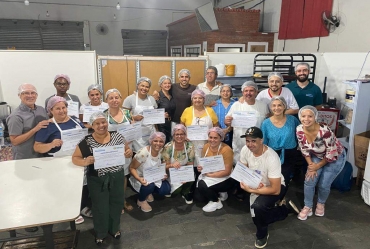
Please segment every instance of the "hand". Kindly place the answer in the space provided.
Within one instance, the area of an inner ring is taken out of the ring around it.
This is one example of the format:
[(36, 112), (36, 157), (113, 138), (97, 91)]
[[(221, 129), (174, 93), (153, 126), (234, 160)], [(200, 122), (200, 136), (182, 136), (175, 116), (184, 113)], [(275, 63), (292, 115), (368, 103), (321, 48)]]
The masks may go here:
[(93, 156), (89, 156), (85, 158), (86, 165), (84, 166), (87, 166), (94, 163), (95, 161), (94, 157)]
[(220, 81), (217, 81), (216, 79), (215, 84), (219, 86), (223, 85), (224, 84)]
[(230, 126), (233, 119), (233, 117), (231, 116), (226, 116), (225, 119), (225, 125)]
[(160, 97), (158, 91), (154, 90), (152, 96), (156, 101), (159, 100)]
[(248, 185), (242, 182), (240, 182), (240, 185), (241, 189), (242, 189), (247, 192), (252, 193), (254, 192), (254, 190), (248, 186)]
[(245, 102), (244, 97), (240, 97), (238, 101), (241, 103), (244, 103)]
[(311, 179), (314, 180), (317, 175), (318, 175), (316, 171), (307, 171), (305, 176), (305, 180), (308, 181)]
[(258, 187), (256, 188), (259, 189), (261, 188), (264, 187), (264, 184), (261, 182), (260, 182)]
[(199, 172), (201, 172), (203, 168), (202, 166), (197, 166), (198, 173)]
[(166, 111), (165, 114), (165, 118), (169, 118), (169, 115)]
[(230, 128), (232, 127), (228, 127), (223, 129), (224, 134), (226, 134), (230, 132), (232, 130)]
[(137, 116), (133, 116), (133, 119), (136, 121), (141, 121), (144, 117), (141, 115), (135, 115)]
[(174, 168), (179, 169), (181, 166), (179, 162), (175, 162), (172, 164), (172, 168)]
[(131, 158), (133, 154), (133, 151), (129, 148), (127, 149), (126, 149), (124, 154), (125, 156), (125, 158)]
[(149, 184), (144, 178), (140, 178), (140, 180), (139, 180), (142, 185), (144, 186), (148, 186)]
[(163, 181), (167, 179), (168, 178), (167, 174), (165, 174), (163, 179), (161, 180)]
[(46, 128), (48, 126), (49, 122), (49, 120), (45, 120), (41, 121), (34, 127), (35, 131), (36, 132), (43, 128)]
[(309, 171), (317, 171), (320, 167), (316, 164), (318, 163), (313, 163), (313, 162), (309, 164), (307, 168), (308, 168)]
[(63, 142), (61, 139), (54, 139), (50, 144), (52, 147), (51, 148), (59, 147), (62, 146)]
[(213, 102), (209, 103), (209, 106), (212, 107), (217, 105), (217, 102), (215, 101), (211, 101)]

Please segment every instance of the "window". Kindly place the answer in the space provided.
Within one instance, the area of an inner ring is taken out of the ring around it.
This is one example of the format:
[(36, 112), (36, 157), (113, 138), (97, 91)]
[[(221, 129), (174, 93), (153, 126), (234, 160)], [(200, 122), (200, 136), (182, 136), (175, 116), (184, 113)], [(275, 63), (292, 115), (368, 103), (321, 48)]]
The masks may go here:
[(171, 57), (181, 57), (182, 55), (182, 46), (171, 46), (170, 51), (171, 49)]
[(248, 42), (248, 50), (246, 51), (251, 52), (268, 52), (268, 42)]
[(184, 48), (184, 56), (187, 57), (199, 57), (197, 56), (201, 55), (201, 44), (197, 44), (195, 45), (185, 45)]
[(245, 52), (245, 44), (226, 44), (216, 43), (215, 46), (214, 51), (217, 52)]

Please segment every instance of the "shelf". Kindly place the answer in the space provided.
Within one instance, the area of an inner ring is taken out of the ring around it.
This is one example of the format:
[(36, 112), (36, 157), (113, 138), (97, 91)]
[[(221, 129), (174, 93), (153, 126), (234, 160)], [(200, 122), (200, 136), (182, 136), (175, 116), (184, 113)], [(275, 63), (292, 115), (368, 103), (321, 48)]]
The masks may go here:
[[(353, 111), (354, 107), (354, 102), (347, 102), (342, 100), (341, 103), (342, 104), (352, 109)], [(353, 101), (355, 101), (354, 99)]]
[(250, 78), (253, 76), (249, 74), (238, 74), (240, 75), (229, 76), (225, 75), (221, 76), (222, 75), (217, 76), (217, 79), (222, 78)]
[(351, 124), (346, 123), (344, 119), (340, 120), (338, 120), (339, 124), (340, 122), (341, 124), (349, 129), (351, 129)]
[(345, 137), (340, 137), (342, 138), (338, 138), (338, 139), (344, 147), (348, 149), (349, 147), (349, 142), (346, 141), (347, 138)]

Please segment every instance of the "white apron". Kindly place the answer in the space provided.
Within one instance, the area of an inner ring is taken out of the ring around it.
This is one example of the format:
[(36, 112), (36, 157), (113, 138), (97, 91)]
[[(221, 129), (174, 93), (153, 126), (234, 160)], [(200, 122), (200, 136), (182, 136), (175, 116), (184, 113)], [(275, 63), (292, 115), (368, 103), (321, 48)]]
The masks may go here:
[[(139, 176), (139, 177), (143, 177), (143, 169), (149, 167), (158, 167), (161, 163), (160, 156), (160, 152), (157, 157), (158, 161), (156, 161), (152, 160), (151, 150), (151, 146), (149, 146), (149, 155), (146, 161), (136, 169)], [(141, 184), (137, 179), (132, 176), (129, 179), (130, 182), (135, 191), (139, 193), (140, 192)], [(162, 184), (162, 180), (161, 180), (154, 182), (155, 185), (159, 188), (160, 188)]]
[[(193, 108), (193, 117), (191, 125), (204, 125), (208, 126), (208, 129), (212, 128), (213, 126), (212, 120), (205, 106), (204, 108), (206, 112), (207, 116), (198, 119), (195, 117), (194, 110), (194, 106)], [(196, 167), (197, 166), (199, 162), (199, 158), (201, 157), (202, 150), (204, 146), (207, 142), (207, 140), (196, 140), (191, 142), (194, 144), (195, 150), (195, 154), (194, 167)]]
[[(138, 140), (133, 141), (133, 148), (135, 152), (139, 151), (142, 148), (149, 145), (149, 138), (152, 133), (155, 132), (155, 128), (154, 125), (143, 125), (142, 123), (142, 138)], [(139, 115), (143, 115), (143, 111), (147, 109), (154, 109), (154, 107), (153, 105), (149, 106), (138, 105), (138, 94), (136, 94), (136, 105), (132, 110), (132, 112), (134, 116)], [(150, 99), (151, 98), (147, 97), (151, 104), (152, 104)], [(140, 121), (141, 123), (143, 122), (141, 121)]]
[[(173, 184), (171, 182), (170, 175), (168, 178), (169, 183), (170, 181), (171, 189), (171, 193), (172, 193), (177, 189), (183, 185), (181, 183), (177, 183)], [(186, 166), (188, 162), (188, 157), (185, 143), (184, 142), (184, 147), (186, 158), (184, 160), (180, 161), (178, 161), (181, 166)], [(175, 147), (173, 143), (173, 146), (171, 158), (171, 163), (173, 163), (177, 161), (178, 160), (175, 160), (173, 156), (174, 156)]]

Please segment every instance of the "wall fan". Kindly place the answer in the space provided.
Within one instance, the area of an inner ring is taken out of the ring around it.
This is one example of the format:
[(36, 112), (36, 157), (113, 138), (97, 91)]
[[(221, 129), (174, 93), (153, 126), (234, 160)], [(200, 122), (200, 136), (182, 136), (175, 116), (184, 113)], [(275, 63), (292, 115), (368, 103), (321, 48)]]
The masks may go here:
[(330, 33), (334, 32), (340, 25), (341, 24), (340, 19), (340, 17), (332, 15), (329, 13), (323, 12), (322, 16), (322, 20), (324, 25), (326, 29)]
[(105, 35), (107, 34), (109, 30), (107, 25), (105, 24), (98, 24), (96, 27), (96, 32), (100, 35)]

